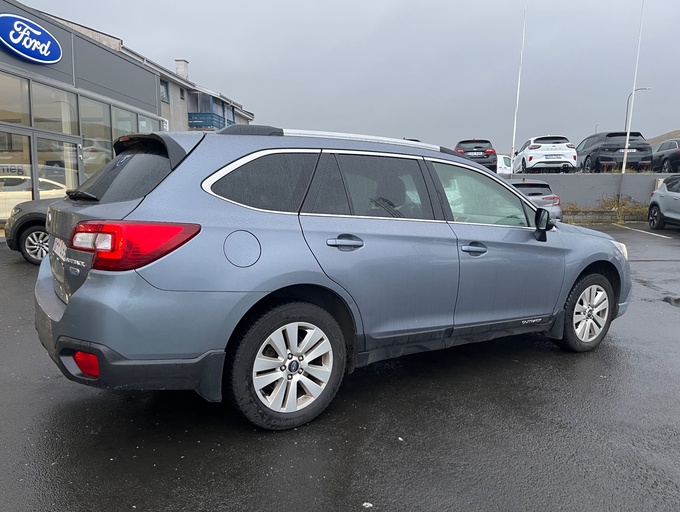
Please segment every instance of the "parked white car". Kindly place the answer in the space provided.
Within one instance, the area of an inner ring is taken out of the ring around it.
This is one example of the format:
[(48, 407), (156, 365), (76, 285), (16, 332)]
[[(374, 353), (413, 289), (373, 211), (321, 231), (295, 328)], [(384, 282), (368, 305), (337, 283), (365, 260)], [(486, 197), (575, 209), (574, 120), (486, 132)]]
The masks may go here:
[(512, 158), (507, 155), (503, 155), (499, 154), (497, 157), (497, 174), (502, 175), (511, 175), (513, 171), (512, 168)]
[[(18, 203), (33, 200), (32, 183), (30, 176), (13, 176), (0, 176), (0, 225), (4, 225), (14, 208)], [(64, 184), (51, 180), (40, 178), (39, 181), (40, 198), (60, 198), (65, 196), (67, 187)]]
[(572, 172), (576, 170), (577, 156), (575, 145), (571, 143), (567, 137), (546, 135), (528, 139), (515, 154), (513, 162), (513, 173), (550, 172)]

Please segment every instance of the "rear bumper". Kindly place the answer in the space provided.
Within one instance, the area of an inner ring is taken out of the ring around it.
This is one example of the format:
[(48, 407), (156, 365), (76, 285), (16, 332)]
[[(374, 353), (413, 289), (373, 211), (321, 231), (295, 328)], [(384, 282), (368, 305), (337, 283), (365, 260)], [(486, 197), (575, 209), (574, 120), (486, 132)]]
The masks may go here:
[[(51, 345), (45, 337), (41, 336), (41, 342), (64, 375), (72, 381), (98, 388), (120, 390), (196, 390), (204, 399), (215, 402), (222, 400), (221, 381), (225, 355), (225, 351), (214, 351), (208, 352), (199, 357), (191, 359), (159, 360), (130, 360), (105, 346), (85, 341), (64, 337), (60, 337), (55, 345)], [(99, 378), (91, 378), (82, 373), (73, 359), (73, 354), (78, 351), (96, 355), (99, 363), (100, 374)]]
[[(627, 158), (626, 166), (631, 168), (646, 167), (651, 167), (651, 154), (646, 154), (630, 153), (629, 151)], [(598, 159), (598, 161), (601, 166), (621, 166), (623, 163), (623, 153), (616, 153), (612, 154), (601, 154)]]
[[(170, 390), (194, 390), (210, 401), (221, 401), (222, 374), (226, 345), (237, 322), (247, 310), (256, 294), (188, 292), (160, 290), (152, 286), (133, 271), (116, 273), (91, 271), (86, 281), (71, 297), (67, 306), (56, 294), (48, 256), (42, 261), (35, 287), (35, 325), (40, 341), (65, 376), (73, 381), (90, 386), (109, 389)], [(84, 375), (76, 366), (73, 355), (77, 350), (97, 355), (101, 375), (96, 379)]]

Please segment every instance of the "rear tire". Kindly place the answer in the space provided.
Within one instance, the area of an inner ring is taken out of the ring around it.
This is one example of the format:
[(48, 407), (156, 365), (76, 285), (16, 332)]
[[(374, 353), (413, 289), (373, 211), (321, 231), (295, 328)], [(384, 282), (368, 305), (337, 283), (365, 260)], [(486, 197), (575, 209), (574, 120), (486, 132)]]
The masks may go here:
[(553, 341), (565, 351), (578, 352), (584, 352), (594, 350), (600, 344), (607, 333), (611, 323), (615, 305), (615, 299), (610, 282), (601, 274), (589, 274), (579, 279), (574, 285), (565, 304), (565, 321), (563, 339)]
[(671, 164), (669, 160), (665, 159), (662, 163), (661, 172), (664, 173), (669, 173), (667, 174), (673, 173), (673, 169)]
[(648, 218), (648, 222), (651, 229), (655, 230), (659, 230), (664, 228), (665, 222), (662, 214), (658, 205), (652, 205), (649, 209)]
[(324, 309), (308, 303), (295, 302), (276, 306), (263, 314), (243, 331), (241, 338), (233, 340), (234, 347), (229, 352), (225, 369), (225, 393), (248, 420), (260, 427), (272, 430), (284, 430), (304, 425), (319, 415), (330, 404), (341, 384), (346, 369), (346, 348), (343, 334), (336, 320)]
[(585, 160), (583, 164), (583, 172), (588, 173), (589, 173), (593, 172), (592, 161), (589, 155)]
[(43, 258), (47, 255), (49, 248), (49, 236), (44, 226), (32, 226), (25, 230), (20, 237), (19, 242), (19, 248), (22, 255), (29, 263), (39, 266)]

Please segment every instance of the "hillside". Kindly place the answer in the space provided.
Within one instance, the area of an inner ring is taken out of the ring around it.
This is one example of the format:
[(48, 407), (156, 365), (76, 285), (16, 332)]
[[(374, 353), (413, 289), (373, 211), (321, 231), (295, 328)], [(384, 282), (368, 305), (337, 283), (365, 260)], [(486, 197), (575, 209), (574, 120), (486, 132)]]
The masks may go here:
[(680, 139), (680, 130), (674, 130), (658, 136), (651, 138), (647, 139), (651, 146), (654, 147), (659, 143), (665, 140), (677, 138)]

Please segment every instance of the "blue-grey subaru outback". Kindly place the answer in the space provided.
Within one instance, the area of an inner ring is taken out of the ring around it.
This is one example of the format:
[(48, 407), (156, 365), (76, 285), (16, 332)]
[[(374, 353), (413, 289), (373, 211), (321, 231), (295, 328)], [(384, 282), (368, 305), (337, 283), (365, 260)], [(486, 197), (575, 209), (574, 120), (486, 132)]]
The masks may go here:
[(218, 132), (159, 133), (121, 137), (115, 144), (116, 157), (64, 199), (52, 205), (48, 211), (49, 255), (42, 261), (35, 289), (36, 327), (42, 344), (67, 378), (86, 385), (110, 389), (172, 390), (193, 389), (210, 402), (228, 398), (249, 421), (267, 429), (285, 429), (308, 423), (329, 405), (345, 376), (359, 366), (402, 355), (528, 332), (543, 333), (564, 349), (577, 352), (590, 351), (601, 343), (614, 319), (625, 312), (632, 289), (626, 247), (605, 234), (553, 221), (549, 214), (491, 172), (445, 148), (411, 141), (342, 134), (306, 132), (251, 125), (232, 126)]

